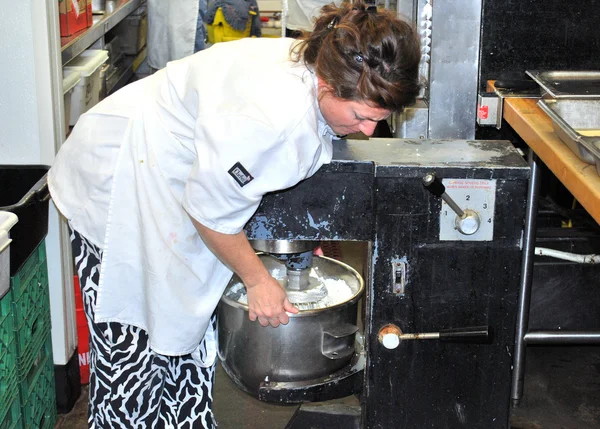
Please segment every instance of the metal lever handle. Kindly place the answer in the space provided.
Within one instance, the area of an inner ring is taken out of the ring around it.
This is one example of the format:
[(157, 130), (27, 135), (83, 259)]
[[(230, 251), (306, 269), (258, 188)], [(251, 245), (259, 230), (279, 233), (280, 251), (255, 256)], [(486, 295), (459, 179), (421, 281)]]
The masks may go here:
[(487, 342), (490, 338), (490, 327), (486, 325), (484, 326), (469, 327), (441, 330), (439, 333), (439, 338), (441, 341), (458, 342)]
[(397, 325), (389, 324), (381, 328), (379, 332), (379, 342), (389, 349), (396, 349), (402, 340), (427, 340), (436, 339), (447, 342), (460, 342), (481, 343), (489, 341), (491, 336), (489, 326), (482, 326), (446, 329), (438, 332), (422, 333), (403, 333)]
[(464, 217), (464, 212), (445, 191), (445, 187), (439, 178), (433, 173), (429, 173), (423, 177), (423, 184), (426, 189), (434, 195), (442, 198), (459, 217)]
[(481, 222), (479, 216), (475, 211), (468, 209), (463, 211), (445, 191), (445, 187), (439, 178), (436, 177), (435, 173), (428, 173), (423, 178), (423, 186), (435, 196), (440, 196), (457, 215), (455, 222), (455, 229), (466, 235), (471, 235), (478, 231)]

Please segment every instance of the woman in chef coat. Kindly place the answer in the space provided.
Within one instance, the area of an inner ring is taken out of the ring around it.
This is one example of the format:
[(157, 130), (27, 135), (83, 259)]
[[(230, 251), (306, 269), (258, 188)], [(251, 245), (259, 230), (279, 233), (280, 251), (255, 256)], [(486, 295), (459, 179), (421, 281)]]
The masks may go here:
[(368, 10), (362, 3), (325, 6), (308, 40), (250, 38), (220, 44), (168, 65), (149, 77), (126, 86), (82, 116), (58, 154), (49, 174), (49, 186), (54, 202), (70, 224), (72, 245), (90, 328), (90, 427), (212, 428), (216, 425), (211, 409), (216, 350), (216, 319), (213, 311), (234, 271), (247, 287), (250, 319), (264, 326), (288, 323), (288, 313), (298, 313), (277, 281), (271, 277), (246, 240), (243, 228), (267, 192), (288, 188), (309, 177), (332, 158), (332, 138), (360, 131), (369, 136), (378, 121), (410, 104), (418, 92), (419, 43), (413, 28), (387, 11)]

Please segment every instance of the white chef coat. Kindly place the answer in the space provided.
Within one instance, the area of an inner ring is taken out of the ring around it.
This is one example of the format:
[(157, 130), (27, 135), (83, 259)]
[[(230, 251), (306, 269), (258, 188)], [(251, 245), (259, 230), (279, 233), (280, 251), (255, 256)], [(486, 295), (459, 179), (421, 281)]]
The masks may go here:
[(148, 0), (148, 27), (147, 31), (148, 63), (153, 69), (161, 69), (170, 61), (180, 59), (193, 54), (194, 50), (199, 10), (199, 0)]
[(75, 229), (104, 250), (94, 322), (114, 321), (140, 327), (148, 332), (152, 349), (164, 355), (183, 355), (194, 351), (207, 332), (209, 356), (204, 364), (211, 365), (216, 355), (215, 334), (207, 330), (209, 319), (233, 273), (207, 249), (186, 213), (210, 229), (227, 234), (239, 233), (255, 211), (265, 193), (290, 187), (315, 173), (322, 164), (330, 161), (332, 154), (332, 133), (318, 109), (316, 76), (302, 64), (288, 60), (292, 39), (245, 39), (216, 45), (182, 60), (169, 63), (166, 68), (143, 80), (130, 84), (84, 114), (59, 152), (49, 175), (49, 186), (54, 202)]

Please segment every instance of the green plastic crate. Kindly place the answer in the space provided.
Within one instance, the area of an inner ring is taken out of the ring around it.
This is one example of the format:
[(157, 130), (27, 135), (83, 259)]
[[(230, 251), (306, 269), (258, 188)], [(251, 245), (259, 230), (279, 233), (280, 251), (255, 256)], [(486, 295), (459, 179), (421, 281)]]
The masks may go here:
[(0, 416), (5, 415), (7, 408), (11, 404), (10, 400), (17, 390), (18, 369), (17, 364), (17, 358), (14, 335), (13, 322), (13, 318), (11, 314), (0, 317)]
[[(19, 390), (21, 393), (21, 398), (24, 402), (26, 398), (28, 398), (35, 387), (40, 374), (44, 370), (44, 366), (49, 359), (53, 364), (52, 347), (51, 336), (47, 335), (41, 347), (39, 347), (29, 368), (24, 374), (19, 377)], [(53, 365), (52, 367), (52, 373), (53, 371)]]
[(19, 396), (17, 391), (17, 393), (12, 395), (12, 397), (7, 399), (7, 411), (0, 415), (0, 429), (21, 429), (21, 405)]
[(7, 316), (9, 314), (11, 314), (12, 308), (12, 291), (13, 290), (9, 289), (5, 296), (0, 299), (0, 319)]
[(12, 311), (15, 322), (15, 331), (17, 358), (19, 377), (23, 377), (28, 374), (40, 350), (44, 347), (44, 343), (50, 332), (50, 311), (48, 277), (45, 247), (43, 240), (25, 262), (21, 268), (11, 279), (12, 305)]
[(36, 318), (26, 319), (24, 324), (16, 329), (17, 349), (17, 361), (19, 377), (23, 377), (30, 372), (31, 368), (34, 364), (44, 346), (47, 339), (50, 335), (51, 326), (50, 319), (50, 313), (40, 314)]
[(16, 361), (14, 351), (7, 350), (3, 350), (0, 354), (0, 415), (6, 412), (6, 408), (10, 403), (10, 399), (18, 389), (17, 385), (18, 375)]
[(41, 425), (41, 429), (52, 429), (55, 427), (57, 419), (57, 414), (56, 405), (52, 403), (52, 406), (49, 406), (45, 413), (44, 418)]
[(36, 367), (33, 376), (32, 381), (28, 386), (29, 392), (21, 391), (23, 423), (24, 427), (28, 429), (38, 429), (53, 428), (56, 421), (56, 403), (55, 392), (54, 369), (52, 355), (50, 354)]
[(46, 261), (45, 241), (42, 241), (19, 270), (10, 278), (12, 292), (14, 301), (18, 301), (27, 284), (27, 282), (40, 265)]
[(17, 422), (13, 424), (13, 426), (9, 429), (26, 429), (21, 425), (23, 424), (22, 421), (23, 421), (22, 414), (21, 416), (17, 421)]
[[(3, 353), (10, 350), (16, 353), (16, 350), (13, 350), (15, 346), (14, 342), (15, 338), (14, 327), (14, 318), (10, 312), (4, 315), (0, 315), (0, 356), (3, 356)], [(3, 369), (3, 365), (0, 361), (0, 369)], [(2, 372), (0, 372), (1, 377)]]
[(37, 318), (41, 313), (50, 313), (49, 304), (49, 291), (48, 274), (46, 261), (42, 261), (36, 268), (29, 272), (27, 278), (22, 278), (20, 294), (18, 298), (13, 298), (13, 311), (16, 326), (22, 326), (27, 318)]

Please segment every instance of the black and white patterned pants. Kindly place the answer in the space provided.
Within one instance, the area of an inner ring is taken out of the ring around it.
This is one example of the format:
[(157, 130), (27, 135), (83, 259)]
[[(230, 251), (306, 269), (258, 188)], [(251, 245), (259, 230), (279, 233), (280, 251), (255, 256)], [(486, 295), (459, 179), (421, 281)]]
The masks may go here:
[[(89, 428), (99, 429), (110, 428), (143, 429), (150, 428), (181, 429), (200, 428), (212, 429), (217, 426), (212, 411), (212, 386), (216, 367), (204, 368), (197, 365), (191, 355), (173, 357), (158, 354), (149, 348), (148, 334), (140, 328), (115, 322), (103, 323), (93, 323), (102, 254), (99, 249), (76, 231), (71, 232), (71, 243), (90, 332), (90, 372), (88, 422)], [(200, 347), (200, 354), (206, 356), (204, 340)], [(212, 315), (211, 323), (216, 329), (216, 315)]]

